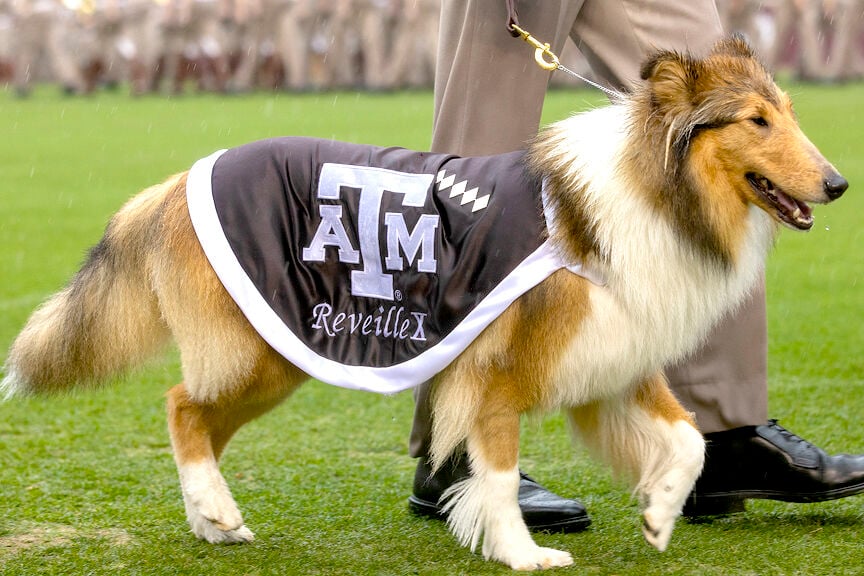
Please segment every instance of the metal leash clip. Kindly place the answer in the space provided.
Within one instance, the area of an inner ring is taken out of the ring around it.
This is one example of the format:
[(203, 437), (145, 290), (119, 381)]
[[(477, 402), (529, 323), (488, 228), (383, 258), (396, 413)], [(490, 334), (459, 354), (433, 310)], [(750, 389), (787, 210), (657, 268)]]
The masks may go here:
[(560, 65), (559, 58), (551, 51), (549, 43), (542, 43), (525, 30), (513, 23), (510, 24), (511, 29), (519, 34), (523, 40), (532, 45), (535, 49), (535, 60), (539, 66), (545, 70), (552, 71), (559, 69)]
[(542, 69), (552, 72), (560, 70), (584, 82), (589, 85), (602, 91), (615, 100), (623, 97), (622, 93), (610, 88), (605, 87), (566, 67), (560, 63), (558, 56), (551, 51), (549, 43), (542, 43), (525, 30), (520, 27), (511, 20), (508, 25), (511, 34), (515, 32), (514, 37), (520, 37), (535, 48), (535, 61)]

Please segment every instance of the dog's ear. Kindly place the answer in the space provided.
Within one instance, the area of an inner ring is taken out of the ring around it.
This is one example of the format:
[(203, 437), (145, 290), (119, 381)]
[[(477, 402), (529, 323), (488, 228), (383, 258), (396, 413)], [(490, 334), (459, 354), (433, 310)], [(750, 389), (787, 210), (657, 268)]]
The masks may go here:
[(697, 93), (700, 76), (699, 69), (700, 63), (688, 55), (671, 51), (664, 51), (657, 54), (645, 62), (641, 70), (641, 76), (648, 84), (652, 106), (666, 128), (664, 170), (673, 151), (686, 145), (686, 136), (691, 133), (694, 113), (697, 107)]
[(670, 51), (663, 51), (657, 53), (643, 64), (641, 71), (641, 78), (649, 83), (652, 99), (664, 116), (676, 117), (690, 112), (694, 106), (694, 101), (699, 75), (698, 62), (689, 56), (678, 52)]
[(712, 54), (717, 55), (724, 55), (733, 56), (751, 59), (756, 59), (756, 55), (753, 49), (742, 34), (737, 33), (729, 37), (718, 42), (712, 49)]

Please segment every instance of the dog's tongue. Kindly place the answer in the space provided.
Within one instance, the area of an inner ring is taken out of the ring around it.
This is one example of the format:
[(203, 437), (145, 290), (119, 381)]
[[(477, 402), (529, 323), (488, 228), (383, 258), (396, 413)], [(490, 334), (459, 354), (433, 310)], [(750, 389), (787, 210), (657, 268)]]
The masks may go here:
[(774, 192), (778, 203), (789, 218), (793, 221), (795, 225), (802, 229), (807, 229), (811, 227), (813, 223), (812, 212), (811, 208), (804, 202), (800, 202), (788, 195), (780, 191), (775, 189)]

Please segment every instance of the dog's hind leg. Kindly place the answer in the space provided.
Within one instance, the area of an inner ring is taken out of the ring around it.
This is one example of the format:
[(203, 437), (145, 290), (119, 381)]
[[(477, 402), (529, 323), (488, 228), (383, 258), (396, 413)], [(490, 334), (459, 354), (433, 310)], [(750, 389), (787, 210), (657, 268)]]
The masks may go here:
[(254, 534), (244, 525), (242, 516), (219, 469), (210, 434), (212, 415), (218, 408), (199, 404), (190, 399), (185, 387), (182, 383), (169, 390), (168, 397), (169, 427), (175, 459), (178, 470), (187, 518), (193, 533), (198, 537), (212, 543), (239, 543), (253, 540)]
[(588, 447), (600, 457), (609, 462), (617, 473), (626, 476), (633, 482), (642, 507), (643, 535), (650, 544), (662, 552), (667, 546), (676, 520), (680, 515), (685, 501), (700, 473), (704, 462), (704, 442), (691, 417), (673, 396), (663, 375), (658, 374), (641, 383), (624, 398), (616, 398), (569, 410), (570, 422)]
[(241, 386), (214, 400), (200, 401), (191, 396), (184, 383), (179, 384), (168, 392), (167, 399), (169, 428), (181, 485), (187, 517), (193, 533), (198, 537), (212, 543), (238, 543), (251, 541), (255, 536), (244, 524), (241, 514), (219, 469), (218, 461), (231, 436), (244, 424), (272, 409), (290, 394), (307, 377), (271, 352), (272, 358), (267, 362), (258, 362), (255, 371), (256, 375)]
[(225, 543), (251, 541), (254, 534), (243, 525), (243, 520), (218, 466), (219, 457), (233, 434), (244, 424), (277, 405), (308, 377), (279, 356), (254, 330), (223, 286), (205, 256), (189, 218), (183, 179), (166, 197), (162, 210), (161, 235), (151, 258), (151, 277), (162, 315), (180, 350), (184, 382), (171, 389), (167, 395), (169, 429), (189, 523), (195, 535), (210, 542)]
[(505, 396), (488, 394), (477, 410), (468, 434), (466, 445), (471, 466), (471, 476), (448, 489), (444, 495), (450, 528), (460, 542), (474, 550), (482, 534), (483, 540), (482, 549), (484, 558), (497, 560), (519, 571), (572, 565), (570, 553), (538, 546), (533, 540), (523, 519), (518, 502), (520, 476), (518, 468), (518, 451), (520, 414)]

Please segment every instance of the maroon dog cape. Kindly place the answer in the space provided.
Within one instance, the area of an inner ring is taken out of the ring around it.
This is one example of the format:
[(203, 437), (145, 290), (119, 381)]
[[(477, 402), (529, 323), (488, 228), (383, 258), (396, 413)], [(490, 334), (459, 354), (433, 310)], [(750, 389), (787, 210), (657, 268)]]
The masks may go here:
[(209, 263), (253, 327), (279, 353), (316, 379), (343, 387), (389, 393), (418, 385), (446, 367), (515, 299), (565, 265), (548, 243), (540, 183), (528, 178), (522, 152), (479, 158), (466, 158), (305, 138), (275, 138), (216, 153), (195, 163), (186, 182), (191, 220)]

